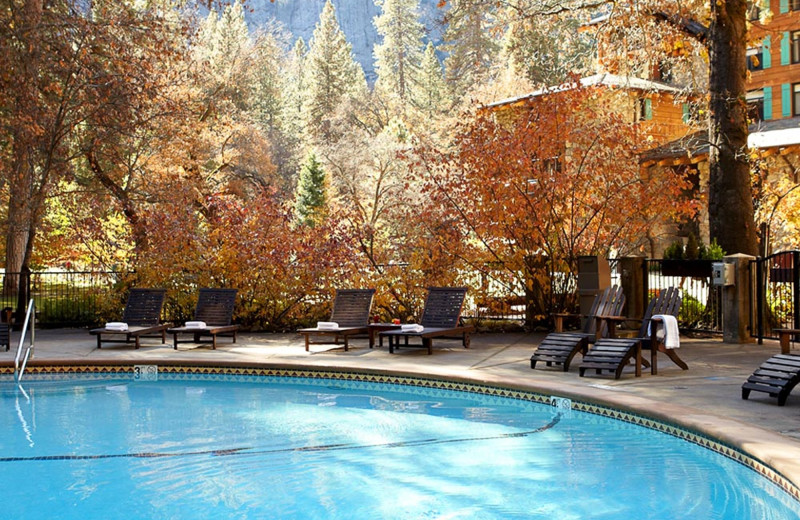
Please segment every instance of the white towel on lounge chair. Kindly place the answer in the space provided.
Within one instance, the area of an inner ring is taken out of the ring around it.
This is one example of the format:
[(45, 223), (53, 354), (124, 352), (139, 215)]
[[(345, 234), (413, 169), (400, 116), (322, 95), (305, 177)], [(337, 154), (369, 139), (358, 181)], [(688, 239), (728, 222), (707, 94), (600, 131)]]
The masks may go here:
[(401, 326), (401, 331), (404, 332), (411, 332), (418, 333), (423, 331), (424, 327), (418, 324), (407, 324)]
[(338, 323), (334, 322), (326, 322), (322, 321), (324, 322), (317, 322), (317, 329), (322, 330), (336, 330), (339, 328)]
[(207, 326), (206, 322), (200, 321), (188, 321), (184, 324), (186, 328), (206, 328)]
[(114, 331), (127, 331), (128, 327), (127, 323), (121, 322), (108, 322), (105, 326), (106, 331), (107, 330)]
[[(663, 339), (665, 348), (672, 349), (679, 348), (680, 344), (678, 323), (676, 317), (671, 315), (653, 315), (652, 319), (661, 319), (663, 324), (656, 333), (658, 339)], [(650, 326), (652, 326), (652, 320), (651, 323), (648, 327), (648, 336), (650, 333)]]

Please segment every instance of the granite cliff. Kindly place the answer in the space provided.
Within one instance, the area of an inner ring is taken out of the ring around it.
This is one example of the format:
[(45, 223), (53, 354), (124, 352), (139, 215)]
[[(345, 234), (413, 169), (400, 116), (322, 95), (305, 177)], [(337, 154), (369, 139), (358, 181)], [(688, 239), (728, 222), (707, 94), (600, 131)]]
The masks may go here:
[[(354, 57), (362, 66), (370, 83), (376, 78), (373, 63), (373, 47), (378, 38), (373, 19), (380, 14), (380, 9), (373, 0), (333, 0), (339, 24), (353, 48)], [(272, 18), (282, 23), (292, 36), (292, 42), (301, 36), (308, 45), (326, 0), (250, 0), (247, 5), (253, 11), (247, 15), (251, 28), (265, 24)], [(426, 28), (429, 39), (438, 44), (441, 37), (441, 29), (438, 22), (442, 15), (442, 10), (436, 7), (437, 0), (420, 0), (420, 20)]]

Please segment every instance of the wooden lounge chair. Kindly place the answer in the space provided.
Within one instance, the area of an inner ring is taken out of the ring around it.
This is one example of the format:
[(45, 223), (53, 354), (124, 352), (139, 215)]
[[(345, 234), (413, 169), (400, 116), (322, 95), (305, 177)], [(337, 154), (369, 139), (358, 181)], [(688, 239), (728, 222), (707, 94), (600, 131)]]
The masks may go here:
[(9, 323), (0, 323), (0, 345), (5, 346), (5, 351), (9, 351), (10, 347), (10, 327)]
[[(165, 295), (165, 289), (151, 289), (135, 288), (130, 291), (126, 305), (123, 313), (122, 322), (128, 326), (126, 330), (109, 329), (105, 327), (90, 330), (91, 335), (97, 335), (97, 349), (101, 348), (102, 342), (111, 343), (129, 343), (133, 341), (136, 349), (140, 348), (140, 337), (161, 337), (163, 345), (166, 341), (166, 330), (169, 325), (160, 323), (160, 317)], [(107, 338), (103, 339), (104, 334)]]
[(574, 332), (562, 332), (562, 319), (571, 315), (559, 314), (554, 315), (556, 320), (556, 332), (548, 334), (538, 347), (530, 359), (532, 369), (536, 367), (537, 362), (545, 362), (547, 367), (554, 365), (561, 366), (564, 372), (568, 372), (571, 361), (579, 352), (585, 357), (589, 343), (593, 343), (598, 339), (606, 337), (608, 332), (608, 325), (606, 320), (596, 318), (600, 316), (616, 316), (621, 314), (625, 301), (625, 297), (621, 288), (615, 285), (607, 288), (596, 296), (589, 312), (585, 317), (585, 322), (582, 330)]
[(421, 338), (421, 347), (428, 349), (428, 355), (432, 354), (432, 344), (434, 338), (460, 339), (464, 348), (468, 348), (470, 343), (470, 334), (474, 331), (474, 327), (459, 325), (460, 316), (466, 294), (468, 288), (442, 288), (430, 287), (428, 293), (419, 325), (423, 328), (419, 331), (405, 331), (401, 329), (380, 332), (380, 336), (389, 338), (389, 349), (392, 354), (395, 348), (399, 348), (401, 337), (404, 341), (404, 346), (415, 346), (409, 344), (409, 338), (416, 337)]
[[(615, 378), (619, 378), (624, 367), (632, 359), (636, 356), (636, 376), (641, 376), (641, 365), (650, 366), (652, 375), (657, 375), (657, 352), (662, 352), (683, 370), (687, 370), (688, 366), (678, 355), (675, 349), (668, 349), (663, 346), (663, 342), (657, 336), (658, 327), (649, 325), (660, 322), (656, 315), (671, 315), (677, 317), (682, 299), (680, 291), (676, 288), (670, 287), (659, 292), (657, 296), (652, 299), (641, 321), (641, 326), (636, 337), (626, 339), (627, 343), (610, 340), (615, 339), (616, 323), (628, 321), (640, 321), (618, 316), (598, 317), (609, 322), (609, 339), (598, 340), (594, 347), (585, 355), (580, 366), (580, 375), (583, 376), (586, 370), (593, 369), (599, 374), (606, 370), (615, 373)], [(641, 358), (641, 354), (635, 353), (642, 350), (650, 350), (651, 354), (649, 363)]]
[[(331, 329), (311, 328), (299, 329), (297, 332), (305, 337), (305, 350), (309, 351), (309, 344), (338, 344), (340, 337), (344, 342), (344, 350), (347, 351), (349, 347), (348, 337), (359, 334), (367, 334), (372, 303), (375, 291), (374, 289), (344, 289), (336, 291), (330, 322), (335, 323), (336, 327)], [(312, 341), (311, 336), (332, 336), (334, 341)]]
[(778, 354), (765, 361), (747, 380), (742, 386), (742, 399), (747, 399), (752, 391), (768, 393), (772, 397), (777, 397), (779, 406), (784, 406), (787, 398), (793, 389), (800, 381), (800, 356), (789, 354)]
[[(169, 328), (167, 332), (173, 335), (173, 349), (178, 350), (178, 343), (210, 343), (215, 350), (217, 345), (217, 337), (232, 337), (232, 343), (236, 343), (236, 336), (239, 326), (231, 323), (238, 289), (217, 289), (205, 288), (199, 290), (199, 294), (193, 321), (205, 323), (205, 326), (199, 326), (189, 323), (182, 327)], [(179, 335), (191, 335), (193, 339), (179, 340)], [(210, 340), (203, 341), (202, 337), (210, 337)]]

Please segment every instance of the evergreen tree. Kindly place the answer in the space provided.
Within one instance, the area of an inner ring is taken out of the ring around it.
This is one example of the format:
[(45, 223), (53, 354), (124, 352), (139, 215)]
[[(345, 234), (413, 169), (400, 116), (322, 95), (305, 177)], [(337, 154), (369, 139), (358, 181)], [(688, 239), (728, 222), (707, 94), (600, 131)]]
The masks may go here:
[(228, 78), (239, 65), (249, 45), (249, 32), (245, 20), (242, 5), (238, 2), (227, 6), (220, 16), (213, 8), (206, 19), (202, 22), (198, 34), (198, 44), (195, 50), (195, 58), (208, 63), (215, 75), (222, 79)]
[(431, 121), (441, 114), (448, 102), (447, 88), (442, 71), (442, 67), (437, 57), (434, 45), (430, 41), (423, 54), (420, 68), (419, 81), (414, 90), (414, 104), (422, 113), (426, 121)]
[(373, 20), (378, 33), (382, 38), (382, 42), (374, 46), (375, 67), (378, 75), (376, 87), (396, 97), (403, 106), (407, 101), (409, 91), (418, 81), (419, 67), (422, 56), (421, 50), (424, 31), (419, 19), (419, 0), (382, 0), (380, 4), (383, 12)]
[(331, 120), (336, 111), (347, 98), (365, 88), (366, 84), (363, 71), (354, 58), (351, 45), (347, 41), (337, 21), (333, 4), (328, 0), (325, 5), (313, 34), (306, 62), (307, 91), (305, 112), (306, 128), (312, 138), (327, 141), (332, 138)]
[(314, 153), (310, 152), (301, 168), (296, 194), (295, 212), (297, 223), (313, 227), (324, 218), (326, 206), (326, 175), (322, 166)]
[(509, 10), (512, 19), (503, 38), (503, 52), (508, 65), (516, 77), (523, 77), (533, 85), (554, 85), (564, 82), (570, 73), (582, 74), (589, 70), (593, 47), (591, 39), (588, 34), (579, 32), (580, 21), (574, 18), (544, 17), (519, 17), (516, 9)]
[(443, 38), (445, 42), (442, 49), (449, 55), (445, 61), (446, 77), (454, 93), (462, 94), (487, 77), (490, 72), (499, 50), (499, 43), (493, 35), (499, 3), (492, 0), (451, 0), (450, 8), (444, 18), (446, 28)]

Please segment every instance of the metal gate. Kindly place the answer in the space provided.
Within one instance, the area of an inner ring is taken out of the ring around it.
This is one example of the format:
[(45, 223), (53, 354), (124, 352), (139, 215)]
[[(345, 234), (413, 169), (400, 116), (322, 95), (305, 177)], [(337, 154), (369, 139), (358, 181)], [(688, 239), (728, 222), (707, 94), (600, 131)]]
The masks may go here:
[(800, 268), (800, 251), (794, 250), (774, 254), (765, 258), (759, 258), (750, 262), (750, 287), (751, 307), (750, 328), (752, 336), (758, 338), (758, 342), (762, 343), (763, 339), (778, 339), (776, 329), (787, 328), (798, 328), (800, 324)]

